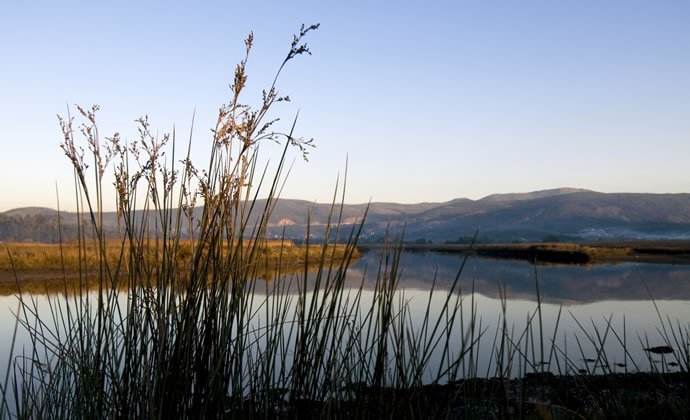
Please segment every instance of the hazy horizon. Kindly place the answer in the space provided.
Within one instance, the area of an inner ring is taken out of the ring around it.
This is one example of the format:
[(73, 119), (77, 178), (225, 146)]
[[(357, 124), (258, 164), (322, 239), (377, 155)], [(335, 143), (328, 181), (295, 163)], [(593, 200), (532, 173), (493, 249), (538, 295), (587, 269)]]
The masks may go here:
[[(687, 163), (690, 159), (690, 33), (690, 2), (603, 4), (594, 0), (565, 5), (542, 1), (514, 4), (456, 2), (375, 4), (356, 2), (336, 4), (300, 1), (291, 3), (229, 4), (218, 2), (147, 4), (124, 2), (109, 5), (69, 1), (4, 4), (0, 16), (0, 47), (5, 63), (0, 68), (0, 141), (4, 152), (0, 167), (0, 212), (20, 207), (57, 207), (56, 185), (62, 209), (74, 210), (70, 164), (58, 147), (61, 135), (55, 114), (75, 113), (74, 105), (100, 104), (99, 129), (103, 138), (118, 131), (128, 142), (137, 138), (134, 119), (147, 114), (158, 135), (176, 130), (180, 144), (186, 145), (195, 112), (191, 158), (201, 166), (207, 162), (211, 129), (219, 106), (227, 102), (234, 65), (243, 58), (243, 38), (252, 30), (256, 41), (248, 63), (248, 103), (254, 106), (287, 52), (293, 35), (302, 23), (322, 23), (306, 40), (313, 54), (290, 62), (278, 84), (279, 93), (293, 100), (276, 108), (282, 129), (289, 126), (299, 110), (296, 134), (316, 140), (307, 163), (295, 152), (292, 172), (281, 197), (330, 203), (339, 173), (341, 181), (348, 161), (346, 203), (387, 202), (403, 203), (444, 202), (457, 198), (479, 199), (488, 195), (537, 191), (568, 186), (601, 192), (688, 193)], [(275, 159), (280, 145), (263, 145), (262, 157)]]

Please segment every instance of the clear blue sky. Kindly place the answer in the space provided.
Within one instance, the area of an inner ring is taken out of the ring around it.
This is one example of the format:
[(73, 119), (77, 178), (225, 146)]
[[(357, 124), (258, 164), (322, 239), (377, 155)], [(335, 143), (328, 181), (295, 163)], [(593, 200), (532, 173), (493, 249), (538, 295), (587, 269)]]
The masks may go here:
[[(203, 2), (107, 2), (2, 2), (0, 14), (0, 211), (22, 206), (56, 206), (55, 183), (66, 208), (72, 200), (70, 167), (59, 149), (60, 133), (55, 114), (65, 114), (68, 104), (100, 104), (100, 130), (104, 135), (118, 131), (131, 141), (136, 133), (133, 120), (147, 113), (157, 130), (188, 133), (195, 108), (194, 159), (203, 163), (218, 106), (225, 102), (235, 63), (242, 59), (243, 37), (254, 30), (255, 48), (249, 64), (249, 89), (258, 92), (265, 87), (290, 46), (291, 36), (302, 23), (320, 22), (322, 27), (307, 38), (313, 55), (301, 57), (287, 68), (278, 89), (293, 100), (278, 110), (287, 124), (299, 107), (298, 134), (315, 138), (317, 146), (307, 164), (297, 157), (283, 197), (330, 201), (335, 181), (349, 156), (348, 202), (385, 201), (407, 202), (444, 201), (458, 197), (478, 198), (493, 193), (528, 191), (566, 186), (609, 192), (690, 192), (690, 1), (562, 2), (548, 1), (356, 2)], [(278, 149), (268, 146), (261, 153), (273, 157)]]

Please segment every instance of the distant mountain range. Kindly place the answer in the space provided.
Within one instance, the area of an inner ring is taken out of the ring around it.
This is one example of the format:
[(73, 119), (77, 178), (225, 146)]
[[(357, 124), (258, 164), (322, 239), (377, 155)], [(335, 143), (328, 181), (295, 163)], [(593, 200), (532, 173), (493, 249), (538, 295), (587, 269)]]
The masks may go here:
[[(482, 242), (502, 242), (555, 240), (568, 241), (668, 239), (690, 239), (690, 194), (601, 193), (582, 189), (562, 188), (526, 193), (491, 195), (478, 200), (462, 198), (440, 203), (399, 204), (395, 203), (370, 203), (361, 238), (361, 242), (376, 242), (383, 239), (387, 230), (399, 235), (404, 229), (406, 240), (413, 242), (466, 242), (478, 230), (478, 240)], [(279, 199), (269, 223), (269, 236), (278, 237), (284, 233), (287, 238), (299, 241), (305, 238), (309, 219), (311, 240), (322, 240), (332, 205), (299, 200)], [(0, 214), (0, 241), (30, 241), (57, 242), (57, 212), (51, 209), (31, 207), (11, 210)], [(348, 227), (360, 222), (367, 209), (367, 204), (335, 205), (332, 215)], [(76, 230), (77, 214), (63, 212), (61, 219), (63, 238), (69, 238)], [(104, 221), (109, 230), (116, 230), (118, 217), (112, 212), (104, 214)], [(266, 201), (259, 200), (257, 208), (262, 208)], [(348, 235), (351, 229), (344, 229)]]

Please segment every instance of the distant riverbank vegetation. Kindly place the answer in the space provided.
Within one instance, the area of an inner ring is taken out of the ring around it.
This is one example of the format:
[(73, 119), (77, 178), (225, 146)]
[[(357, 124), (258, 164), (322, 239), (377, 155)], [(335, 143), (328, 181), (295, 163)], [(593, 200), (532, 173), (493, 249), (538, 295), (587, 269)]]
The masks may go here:
[[(91, 288), (97, 285), (97, 272), (101, 264), (98, 247), (91, 243), (83, 244), (74, 241), (57, 244), (18, 243), (4, 243), (5, 252), (0, 255), (0, 296), (20, 292), (45, 293), (78, 291), (83, 282), (89, 280)], [(287, 274), (302, 272), (305, 268), (316, 269), (324, 249), (323, 245), (295, 245), (292, 241), (263, 240), (255, 245), (252, 240), (243, 244), (244, 252), (253, 252), (257, 275), (271, 281), (278, 273)], [(128, 286), (125, 280), (132, 261), (128, 258), (132, 254), (127, 241), (108, 240), (105, 247), (104, 263), (121, 274), (121, 278), (116, 278), (115, 283), (122, 288)], [(182, 273), (190, 270), (200, 242), (181, 240), (177, 244), (173, 269)], [(154, 267), (160, 265), (160, 260), (163, 256), (164, 245), (152, 241), (136, 251), (137, 258), (145, 260), (145, 265)], [(327, 246), (325, 250), (331, 258), (340, 263), (345, 258), (357, 259), (359, 255), (357, 250), (351, 251), (344, 245), (335, 244)], [(229, 250), (236, 246), (225, 243), (223, 247), (223, 258), (227, 258)], [(154, 285), (157, 272), (150, 272), (149, 284)]]
[[(404, 249), (410, 251), (427, 252), (442, 252), (461, 253), (488, 257), (524, 260), (537, 264), (557, 263), (564, 264), (584, 264), (613, 263), (630, 261), (637, 262), (650, 262), (680, 264), (690, 264), (690, 241), (674, 241), (670, 240), (660, 241), (631, 241), (576, 243), (554, 242), (526, 243), (478, 243), (471, 239), (461, 242), (447, 242), (440, 244), (434, 244), (424, 239), (403, 244)], [(381, 244), (361, 244), (359, 248), (365, 250), (382, 248)]]
[[(245, 39), (246, 56), (236, 67), (227, 105), (221, 107), (210, 139), (212, 150), (206, 165), (196, 166), (175, 133), (155, 136), (145, 117), (138, 121), (140, 138), (126, 142), (117, 134), (101, 138), (96, 123), (98, 107), (77, 108), (79, 119), (61, 118), (62, 147), (74, 171), (77, 207), (82, 210), (77, 226), (77, 243), (64, 242), (43, 254), (31, 251), (31, 245), (5, 247), (10, 270), (21, 284), (21, 269), (45, 262), (58, 270), (77, 269), (81, 293), (47, 295), (44, 301), (27, 294), (18, 295), (17, 323), (2, 387), (0, 416), (22, 418), (519, 418), (687, 418), (690, 410), (687, 398), (690, 332), (686, 321), (666, 320), (659, 314), (662, 343), (633, 340), (609, 318), (605, 328), (582, 326), (582, 332), (567, 347), (556, 346), (561, 310), (552, 329), (544, 327), (539, 282), (535, 278), (536, 306), (526, 314), (526, 328), (513, 328), (507, 315), (505, 287), (500, 288), (502, 310), (491, 320), (478, 317), (474, 292), (459, 289), (464, 262), (447, 290), (436, 290), (434, 277), (420, 313), (411, 311), (409, 297), (400, 289), (402, 238), (387, 238), (377, 267), (366, 268), (376, 280), (372, 291), (344, 284), (350, 262), (355, 259), (363, 224), (346, 223), (337, 201), (344, 201), (344, 189), (336, 188), (322, 243), (314, 247), (307, 226), (304, 248), (285, 243), (266, 247), (268, 219), (283, 182), (285, 161), (293, 151), (305, 158), (313, 143), (294, 134), (294, 121), (281, 130), (272, 109), (289, 98), (279, 95), (276, 84), (286, 63), (310, 51), (303, 39), (319, 25), (303, 26), (293, 40), (272, 84), (260, 93), (258, 106), (250, 107), (243, 102), (253, 35)], [(103, 220), (105, 173), (113, 173), (121, 235), (110, 237)], [(260, 270), (266, 259), (279, 261), (294, 252), (300, 254), (301, 270), (286, 272), (278, 262), (274, 280), (266, 283)], [(271, 167), (259, 166), (258, 146), (270, 140), (284, 146)], [(645, 346), (651, 372), (629, 379), (632, 372), (645, 368), (630, 357), (630, 346)], [(603, 350), (612, 342), (623, 357), (618, 361)], [(496, 323), (496, 335), (486, 335), (486, 323)], [(254, 208), (261, 190), (268, 205)], [(348, 238), (338, 247), (328, 245), (332, 238)], [(192, 213), (199, 203), (204, 205), (200, 215)], [(183, 232), (190, 226), (197, 230), (194, 235)], [(29, 341), (14, 346), (23, 335)], [(489, 342), (491, 352), (480, 351)]]

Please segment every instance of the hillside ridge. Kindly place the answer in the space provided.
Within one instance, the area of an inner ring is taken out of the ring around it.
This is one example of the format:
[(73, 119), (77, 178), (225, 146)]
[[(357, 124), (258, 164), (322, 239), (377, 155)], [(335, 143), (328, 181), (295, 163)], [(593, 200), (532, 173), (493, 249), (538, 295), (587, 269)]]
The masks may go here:
[[(444, 202), (407, 204), (387, 202), (374, 202), (367, 204), (330, 204), (291, 199), (278, 199), (269, 223), (268, 235), (272, 237), (282, 236), (283, 228), (288, 239), (304, 240), (308, 213), (312, 225), (310, 232), (315, 241), (324, 236), (329, 214), (341, 215), (343, 224), (359, 223), (368, 207), (367, 217), (361, 240), (377, 242), (384, 237), (387, 229), (399, 234), (404, 230), (406, 238), (411, 241), (462, 242), (479, 230), (479, 239), (483, 241), (532, 241), (548, 239), (569, 241), (635, 239), (690, 239), (690, 194), (620, 193), (605, 193), (569, 187), (523, 193), (494, 194), (475, 200), (460, 198)], [(0, 241), (30, 241), (51, 242), (57, 238), (57, 210), (38, 207), (24, 207), (0, 213)], [(64, 232), (77, 222), (77, 213), (61, 212), (61, 222)], [(105, 212), (103, 218), (106, 228), (115, 229), (117, 225), (116, 212)], [(260, 199), (255, 207), (260, 210), (266, 205), (266, 199)], [(198, 206), (194, 214), (199, 218), (203, 210)]]

